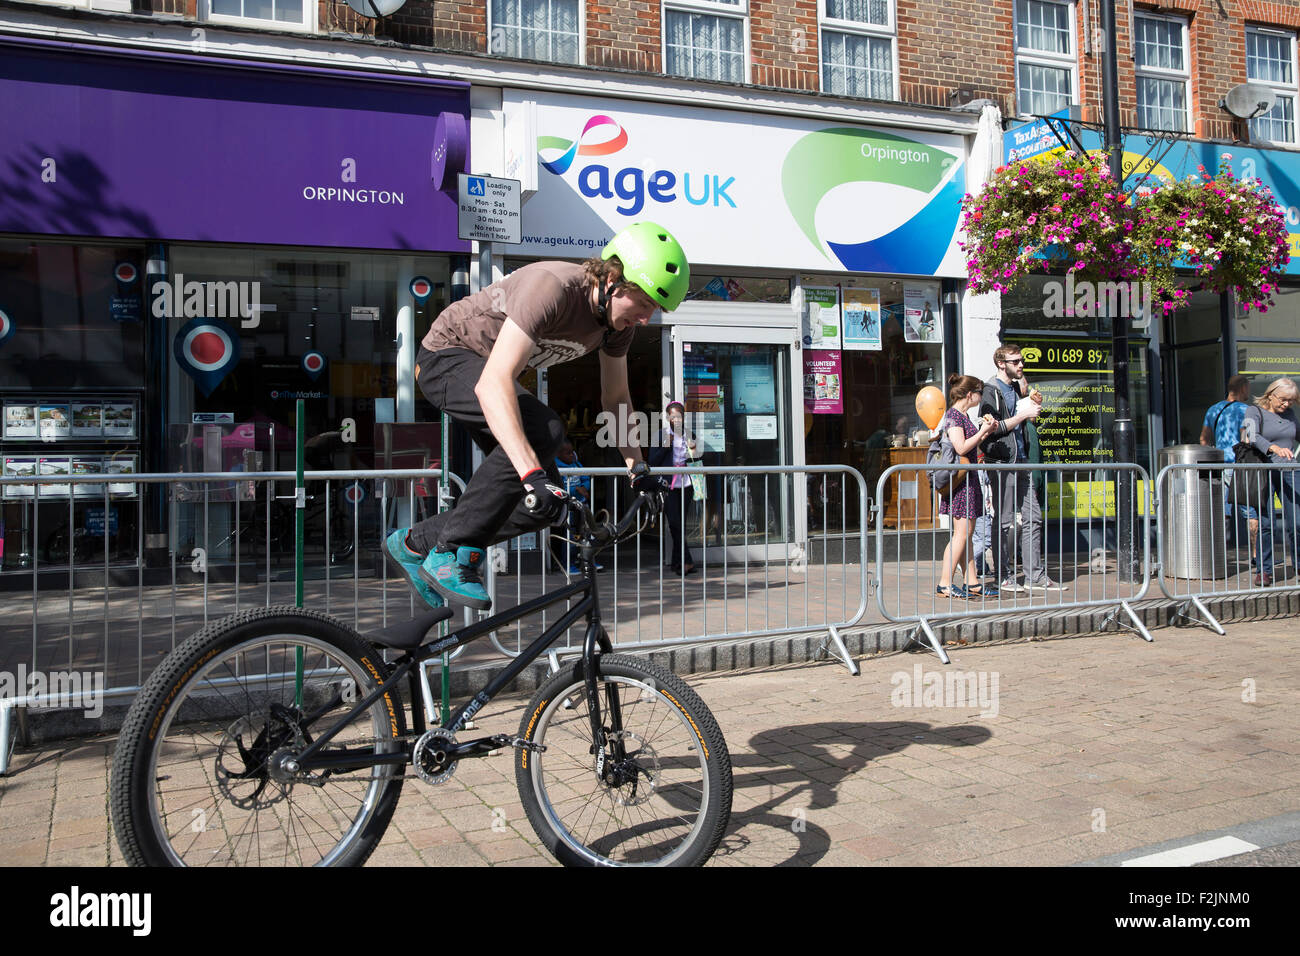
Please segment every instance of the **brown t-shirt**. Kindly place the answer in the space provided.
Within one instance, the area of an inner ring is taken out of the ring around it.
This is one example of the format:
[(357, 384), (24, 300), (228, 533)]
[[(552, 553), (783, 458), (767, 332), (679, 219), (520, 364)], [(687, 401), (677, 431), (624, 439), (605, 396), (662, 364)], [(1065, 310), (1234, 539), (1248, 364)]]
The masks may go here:
[(421, 344), (430, 351), (460, 347), (487, 358), (508, 316), (536, 344), (527, 364), (536, 369), (576, 359), (598, 347), (614, 358), (627, 355), (635, 330), (611, 331), (601, 324), (591, 304), (589, 288), (582, 265), (560, 262), (537, 262), (526, 265), (497, 282), (447, 307), (435, 320)]

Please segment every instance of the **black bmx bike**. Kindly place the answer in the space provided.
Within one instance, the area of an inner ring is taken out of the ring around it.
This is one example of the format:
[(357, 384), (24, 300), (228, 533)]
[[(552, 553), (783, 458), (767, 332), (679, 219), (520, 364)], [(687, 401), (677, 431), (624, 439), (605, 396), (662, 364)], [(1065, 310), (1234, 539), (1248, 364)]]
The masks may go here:
[[(451, 779), (460, 761), (511, 751), (516, 781), (529, 822), (546, 848), (566, 865), (701, 865), (715, 851), (729, 822), (732, 795), (731, 760), (722, 734), (707, 707), (679, 678), (646, 660), (615, 654), (601, 621), (594, 555), (637, 531), (637, 519), (654, 512), (659, 496), (641, 494), (617, 524), (597, 519), (581, 501), (568, 500), (580, 520), (576, 538), (582, 575), (566, 586), (439, 638), (435, 626), (453, 615), (445, 607), (365, 636), (313, 610), (278, 607), (250, 610), (209, 625), (177, 647), (147, 680), (126, 717), (113, 760), (110, 787), (111, 817), (122, 852), (131, 865), (360, 865), (374, 852), (393, 816), (401, 790), (411, 776), (433, 786)], [(440, 727), (427, 728), (418, 679), (418, 664), (563, 601), (570, 607), (475, 696), (446, 715)], [(546, 680), (523, 712), (517, 734), (458, 740), (468, 721), (583, 616), (587, 619), (582, 655)], [(411, 731), (400, 690), (405, 680), (411, 694)]]

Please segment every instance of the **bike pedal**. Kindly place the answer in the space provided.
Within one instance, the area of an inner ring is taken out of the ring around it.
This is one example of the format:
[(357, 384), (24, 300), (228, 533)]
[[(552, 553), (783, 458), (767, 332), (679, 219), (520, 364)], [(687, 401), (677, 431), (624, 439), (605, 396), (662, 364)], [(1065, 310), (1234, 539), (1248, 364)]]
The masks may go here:
[(530, 742), (521, 737), (509, 738), (509, 742), (512, 747), (521, 747), (526, 749), (530, 752), (539, 753), (545, 752), (548, 748), (544, 745), (538, 745)]

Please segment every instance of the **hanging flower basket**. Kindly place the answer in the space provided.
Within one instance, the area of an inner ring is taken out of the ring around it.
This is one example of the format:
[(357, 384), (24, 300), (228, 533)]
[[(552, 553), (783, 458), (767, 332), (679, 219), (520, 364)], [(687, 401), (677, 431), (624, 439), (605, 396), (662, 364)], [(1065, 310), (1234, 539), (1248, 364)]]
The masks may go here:
[(1124, 200), (1105, 166), (1089, 156), (1068, 152), (1043, 160), (1026, 160), (998, 168), (981, 193), (964, 197), (962, 226), (968, 239), (960, 245), (967, 256), (968, 277), (974, 292), (1008, 292), (1031, 270), (1073, 271), (1078, 279), (1113, 280), (1129, 276), (1129, 234), (1133, 228)]
[(1213, 179), (1199, 166), (1199, 175), (1161, 185), (1140, 198), (1135, 208), (1132, 238), (1138, 275), (1149, 282), (1166, 312), (1185, 304), (1191, 293), (1177, 284), (1176, 267), (1193, 269), (1204, 289), (1217, 293), (1233, 292), (1244, 310), (1268, 311), (1279, 276), (1290, 260), (1289, 241), (1284, 217), (1269, 189), (1256, 179), (1235, 179), (1225, 161)]
[(1145, 280), (1167, 312), (1187, 303), (1191, 291), (1179, 286), (1177, 269), (1193, 269), (1203, 288), (1219, 293), (1233, 291), (1245, 309), (1267, 310), (1281, 272), (1290, 260), (1285, 220), (1270, 191), (1257, 180), (1236, 180), (1225, 164), (1214, 179), (1206, 175), (1154, 186), (1130, 204), (1109, 174), (1103, 158), (1068, 152), (1044, 159), (1026, 160), (998, 168), (979, 195), (967, 195), (963, 202), (964, 249), (972, 292), (1010, 292), (1031, 271), (1073, 272), (1077, 281)]

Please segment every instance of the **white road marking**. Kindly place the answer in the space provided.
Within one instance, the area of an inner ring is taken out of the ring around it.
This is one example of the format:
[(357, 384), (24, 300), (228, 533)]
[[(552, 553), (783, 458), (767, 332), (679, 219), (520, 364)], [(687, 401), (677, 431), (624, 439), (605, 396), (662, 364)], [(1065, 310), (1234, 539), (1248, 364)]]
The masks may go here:
[(1121, 863), (1122, 867), (1139, 866), (1189, 866), (1259, 849), (1259, 847), (1235, 837), (1227, 836), (1170, 850), (1126, 860)]

